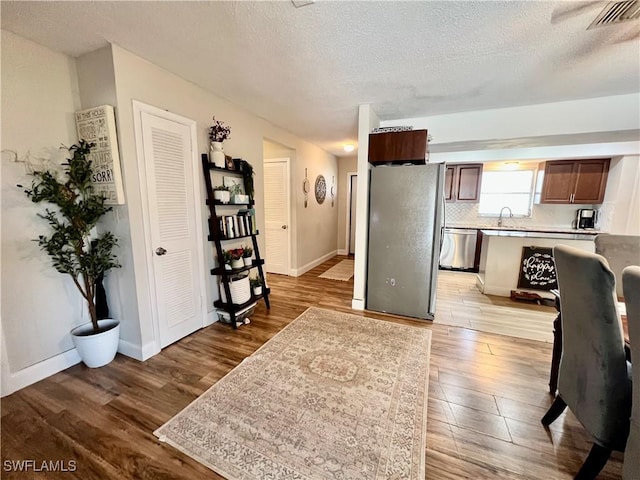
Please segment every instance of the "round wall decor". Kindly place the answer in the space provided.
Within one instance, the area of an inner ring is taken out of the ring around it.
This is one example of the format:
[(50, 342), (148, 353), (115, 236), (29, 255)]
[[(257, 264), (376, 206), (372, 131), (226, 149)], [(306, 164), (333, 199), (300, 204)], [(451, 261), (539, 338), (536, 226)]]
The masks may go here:
[(315, 194), (316, 200), (320, 205), (324, 202), (326, 195), (326, 183), (325, 179), (322, 174), (317, 176), (315, 183)]

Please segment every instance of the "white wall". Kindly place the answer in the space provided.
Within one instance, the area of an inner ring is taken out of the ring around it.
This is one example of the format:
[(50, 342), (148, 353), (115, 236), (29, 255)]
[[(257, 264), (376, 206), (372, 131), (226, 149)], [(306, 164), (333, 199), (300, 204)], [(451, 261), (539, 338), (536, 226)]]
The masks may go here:
[[(106, 284), (111, 311), (123, 322), (121, 338), (130, 347), (126, 353), (143, 359), (154, 353), (155, 342), (147, 277), (148, 260), (142, 227), (142, 201), (134, 136), (132, 101), (137, 100), (198, 121), (198, 151), (208, 152), (207, 130), (213, 115), (232, 127), (231, 139), (225, 142), (225, 151), (235, 157), (241, 157), (254, 165), (256, 206), (259, 228), (264, 231), (263, 205), (263, 138), (269, 138), (296, 150), (298, 157), (315, 165), (318, 172), (329, 178), (337, 173), (336, 159), (333, 155), (249, 113), (221, 98), (116, 46), (86, 55), (76, 61), (9, 33), (2, 32), (2, 148), (18, 152), (21, 158), (29, 151), (34, 156), (49, 157), (62, 142), (69, 145), (76, 142), (74, 115), (75, 110), (105, 103), (115, 105), (127, 206), (117, 207), (104, 226), (118, 235), (120, 243), (118, 254), (123, 267), (110, 273)], [(34, 215), (38, 211), (14, 185), (18, 182), (27, 183), (23, 166), (9, 161), (10, 154), (3, 153), (2, 174), (2, 281), (3, 290), (2, 314), (3, 372), (14, 378), (3, 375), (3, 395), (79, 362), (67, 332), (76, 324), (87, 320), (84, 305), (72, 282), (51, 268), (46, 257), (31, 240), (42, 232), (42, 222)], [(306, 248), (297, 263), (302, 264), (315, 256), (336, 250), (337, 212), (325, 203), (323, 213), (307, 220), (306, 232), (298, 243)], [(208, 291), (207, 305), (211, 312), (218, 294), (211, 276), (207, 275)], [(215, 265), (208, 241), (205, 248), (210, 269)], [(82, 96), (78, 90), (78, 75), (82, 88)], [(258, 238), (263, 250), (265, 239)], [(206, 217), (201, 220), (206, 229)]]
[[(299, 151), (269, 140), (264, 140), (264, 158), (280, 158), (287, 157), (291, 159), (291, 182), (290, 186), (291, 198), (292, 234), (292, 252), (291, 267), (292, 275), (297, 276), (301, 275), (328, 258), (335, 256), (337, 249), (336, 237), (338, 208), (336, 201), (332, 208), (330, 193), (332, 177), (335, 178), (337, 189), (338, 182), (337, 159), (332, 155), (311, 150)], [(327, 185), (327, 194), (325, 202), (321, 205), (316, 202), (313, 189), (316, 177), (322, 173)], [(304, 193), (302, 187), (302, 183), (305, 177), (305, 168), (311, 186), (311, 190), (308, 195), (308, 206), (304, 208)]]
[(611, 162), (605, 195), (603, 204), (599, 206), (602, 229), (617, 234), (640, 235), (640, 155), (613, 158)]
[(33, 239), (48, 232), (48, 225), (35, 214), (44, 211), (44, 205), (34, 205), (15, 184), (31, 185), (23, 164), (13, 162), (16, 153), (19, 159), (49, 159), (60, 164), (68, 155), (58, 148), (61, 144), (70, 145), (76, 142), (74, 113), (80, 105), (74, 60), (3, 30), (1, 34), (2, 88), (2, 258), (2, 330), (8, 364), (3, 364), (4, 373), (11, 372), (10, 378), (3, 378), (3, 394), (37, 380), (68, 366), (79, 361), (71, 342), (69, 331), (73, 326), (89, 321), (84, 301), (70, 278), (54, 270), (47, 255), (41, 251)]
[(630, 94), (543, 104), (474, 111), (444, 115), (385, 120), (380, 122), (380, 126), (411, 125), (416, 129), (427, 129), (432, 136), (431, 145), (480, 140), (493, 140), (534, 137), (631, 130), (640, 129), (640, 93)]
[[(137, 304), (141, 347), (146, 351), (149, 344), (154, 342), (149, 291), (146, 279), (150, 253), (145, 252), (142, 211), (142, 202), (133, 128), (133, 115), (131, 103), (134, 99), (195, 120), (198, 125), (198, 148), (200, 152), (208, 152), (207, 130), (213, 115), (231, 126), (231, 136), (224, 146), (226, 154), (245, 159), (253, 165), (255, 174), (255, 191), (256, 211), (259, 230), (264, 231), (263, 200), (263, 139), (269, 139), (295, 150), (297, 158), (311, 162), (326, 176), (337, 170), (335, 157), (321, 149), (245, 111), (233, 104), (113, 44), (112, 49), (116, 86), (121, 157), (127, 202), (128, 216), (126, 222), (130, 227), (133, 266), (135, 274)], [(298, 243), (299, 247), (297, 265), (301, 265), (320, 254), (336, 250), (336, 220), (332, 215), (324, 216), (316, 215), (298, 224)], [(219, 296), (212, 277), (207, 275), (208, 291), (207, 303), (209, 311), (213, 310), (213, 301)], [(207, 271), (215, 265), (208, 242), (205, 247), (205, 255), (209, 262)], [(299, 174), (292, 183), (301, 185), (302, 178)], [(259, 236), (260, 248), (264, 252), (264, 238)], [(203, 179), (200, 188), (204, 191)]]
[[(105, 277), (104, 285), (107, 293), (110, 316), (119, 320), (121, 324), (120, 343), (119, 351), (140, 360), (145, 357), (140, 348), (141, 342), (136, 295), (136, 288), (133, 264), (133, 255), (128, 218), (127, 196), (125, 191), (125, 204), (114, 206), (112, 211), (103, 218), (99, 227), (101, 231), (111, 231), (118, 239), (117, 255), (122, 268), (109, 271)], [(115, 75), (111, 45), (81, 56), (76, 60), (82, 108), (85, 109), (105, 104), (115, 106), (117, 102)]]
[(354, 286), (352, 302), (352, 308), (361, 310), (365, 307), (368, 243), (368, 235), (369, 211), (368, 207), (369, 189), (369, 172), (370, 166), (368, 160), (368, 136), (372, 129), (379, 125), (379, 119), (369, 105), (360, 105), (358, 123), (358, 150), (357, 161), (358, 171), (357, 194), (357, 209), (354, 272)]
[(342, 157), (338, 159), (338, 173), (339, 185), (337, 197), (338, 213), (338, 234), (337, 239), (338, 243), (337, 247), (340, 254), (348, 254), (347, 225), (349, 217), (349, 210), (350, 206), (349, 201), (349, 173), (357, 173), (357, 156), (352, 156)]

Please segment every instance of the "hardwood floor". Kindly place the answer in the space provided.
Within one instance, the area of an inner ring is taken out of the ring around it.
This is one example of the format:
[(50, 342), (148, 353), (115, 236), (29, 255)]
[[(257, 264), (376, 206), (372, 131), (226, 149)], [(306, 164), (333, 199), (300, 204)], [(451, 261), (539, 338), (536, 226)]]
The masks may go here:
[(543, 306), (532, 303), (515, 302), (506, 297), (502, 297), (482, 294), (476, 287), (476, 273), (471, 273), (441, 270), (438, 277), (438, 285), (435, 322), (448, 325), (468, 328), (485, 332), (553, 343), (553, 321), (558, 314), (554, 306)]
[[(261, 304), (252, 318), (252, 323), (235, 331), (223, 324), (215, 324), (185, 338), (143, 363), (120, 355), (108, 366), (94, 370), (78, 365), (2, 399), (2, 478), (157, 479), (215, 479), (221, 477), (153, 436), (153, 432), (311, 305), (353, 313), (350, 309), (353, 283), (321, 279), (316, 276), (345, 257), (336, 257), (299, 278), (268, 275), (272, 291), (270, 312)], [(591, 440), (570, 412), (564, 414), (546, 431), (539, 422), (552, 400), (547, 387), (551, 352), (551, 344), (362, 311), (365, 316), (430, 328), (433, 333), (429, 393), (428, 432), (426, 456), (428, 479), (570, 479), (577, 472), (591, 445)], [(34, 459), (39, 466), (43, 460), (75, 461), (76, 472), (57, 473), (7, 472), (5, 461)], [(621, 479), (621, 454), (615, 452), (599, 479)], [(522, 308), (521, 319), (530, 309)]]

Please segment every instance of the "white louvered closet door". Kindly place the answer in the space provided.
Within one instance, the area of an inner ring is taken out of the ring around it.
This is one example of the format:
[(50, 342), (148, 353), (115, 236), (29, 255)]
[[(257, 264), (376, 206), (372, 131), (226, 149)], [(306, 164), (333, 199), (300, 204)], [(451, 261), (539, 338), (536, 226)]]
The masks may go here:
[(265, 159), (264, 168), (265, 216), (265, 243), (266, 247), (265, 260), (265, 270), (270, 273), (289, 275), (290, 239), (289, 170), (289, 159)]
[(194, 194), (193, 161), (190, 130), (188, 126), (143, 111), (141, 116), (144, 156), (146, 170), (152, 252), (151, 256), (155, 281), (155, 292), (161, 348), (166, 346), (204, 326), (200, 294), (201, 280), (199, 274), (196, 229), (196, 213), (194, 207)]

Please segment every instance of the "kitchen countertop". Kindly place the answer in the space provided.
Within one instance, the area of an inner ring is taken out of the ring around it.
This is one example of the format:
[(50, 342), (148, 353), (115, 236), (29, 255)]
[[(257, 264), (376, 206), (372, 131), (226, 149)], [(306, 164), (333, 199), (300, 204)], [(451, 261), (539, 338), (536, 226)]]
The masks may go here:
[(467, 225), (447, 225), (447, 228), (472, 229), (492, 231), (517, 232), (555, 233), (560, 233), (593, 236), (606, 232), (594, 229), (583, 229), (579, 230), (571, 228), (535, 226), (528, 227), (504, 226), (499, 227), (495, 226)]
[(576, 233), (576, 230), (572, 230), (571, 233), (560, 231), (546, 232), (522, 230), (507, 230), (503, 229), (499, 230), (487, 229), (481, 229), (483, 234), (489, 236), (531, 238), (542, 238), (568, 240), (585, 240), (590, 241), (594, 240), (594, 234)]

